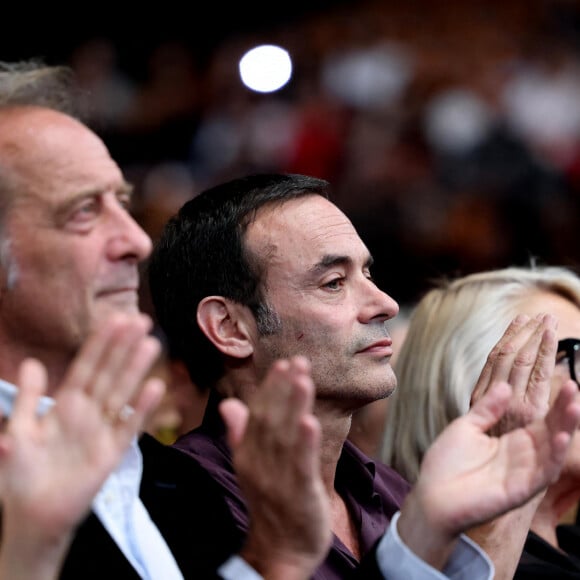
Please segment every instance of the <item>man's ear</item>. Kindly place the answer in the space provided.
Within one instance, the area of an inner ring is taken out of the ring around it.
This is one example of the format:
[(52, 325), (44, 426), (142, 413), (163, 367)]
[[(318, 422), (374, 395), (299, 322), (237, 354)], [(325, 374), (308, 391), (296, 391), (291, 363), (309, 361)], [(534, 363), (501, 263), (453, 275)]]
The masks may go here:
[(201, 329), (211, 342), (224, 354), (237, 358), (246, 358), (254, 352), (251, 327), (255, 326), (253, 316), (248, 308), (221, 296), (210, 296), (204, 298), (199, 304), (197, 310), (197, 322)]

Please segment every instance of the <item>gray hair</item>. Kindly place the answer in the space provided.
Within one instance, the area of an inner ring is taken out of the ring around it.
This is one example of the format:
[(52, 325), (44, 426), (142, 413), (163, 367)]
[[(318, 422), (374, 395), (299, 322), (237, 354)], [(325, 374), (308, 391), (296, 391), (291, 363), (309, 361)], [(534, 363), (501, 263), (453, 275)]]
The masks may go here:
[(73, 72), (71, 68), (64, 66), (48, 66), (39, 60), (32, 59), (25, 61), (11, 63), (0, 61), (0, 108), (19, 106), (34, 106), (51, 108), (72, 116), (77, 117), (76, 97)]
[[(15, 108), (26, 107), (40, 107), (53, 109), (78, 119), (77, 98), (73, 81), (74, 76), (71, 68), (64, 66), (49, 66), (37, 59), (11, 63), (0, 61), (0, 116)], [(10, 252), (10, 242), (6, 239), (2, 222), (7, 208), (20, 185), (19, 179), (0, 156), (0, 265), (8, 270), (8, 284), (15, 284), (18, 275), (18, 271)]]
[(471, 394), (488, 355), (511, 321), (519, 312), (520, 304), (533, 292), (546, 291), (560, 295), (580, 307), (580, 278), (571, 270), (561, 267), (533, 267), (527, 268), (514, 267), (474, 274), (442, 284), (428, 292), (415, 307), (411, 316), (408, 332), (395, 367), (399, 386), (389, 402), (383, 444), (380, 453), (381, 459), (392, 466), (412, 483), (416, 480), (423, 455), (440, 432), (453, 420), (469, 411)]

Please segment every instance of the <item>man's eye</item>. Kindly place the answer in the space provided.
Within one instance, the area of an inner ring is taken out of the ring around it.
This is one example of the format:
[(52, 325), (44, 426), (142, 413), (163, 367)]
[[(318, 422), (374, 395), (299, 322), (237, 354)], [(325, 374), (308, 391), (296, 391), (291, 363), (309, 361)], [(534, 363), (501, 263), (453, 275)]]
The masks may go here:
[(332, 290), (336, 290), (340, 289), (344, 280), (344, 278), (342, 277), (338, 277), (324, 284), (324, 287), (329, 289)]
[(69, 221), (74, 222), (81, 222), (86, 221), (94, 217), (97, 213), (99, 204), (95, 200), (91, 201), (88, 201), (79, 206), (75, 208), (70, 217)]
[(130, 195), (126, 194), (120, 194), (122, 195), (118, 195), (117, 199), (118, 199), (120, 205), (128, 212), (132, 211), (131, 210), (132, 203), (131, 202), (132, 200)]
[(375, 282), (375, 280), (373, 276), (370, 272), (366, 272), (365, 275), (365, 276), (369, 281), (374, 282)]

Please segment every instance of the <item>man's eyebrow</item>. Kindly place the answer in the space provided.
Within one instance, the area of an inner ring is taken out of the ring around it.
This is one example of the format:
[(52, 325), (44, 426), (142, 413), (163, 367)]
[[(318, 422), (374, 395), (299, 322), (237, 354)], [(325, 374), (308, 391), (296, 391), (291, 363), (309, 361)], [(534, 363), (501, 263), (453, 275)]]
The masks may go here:
[(78, 192), (78, 194), (74, 199), (82, 199), (103, 194), (111, 190), (117, 195), (127, 195), (132, 196), (134, 191), (134, 186), (130, 183), (124, 181), (121, 185), (116, 188), (103, 188), (99, 187), (91, 188)]
[(121, 185), (117, 190), (117, 194), (125, 194), (131, 196), (133, 195), (135, 189), (133, 184), (124, 181)]
[[(354, 262), (351, 257), (343, 255), (337, 255), (329, 254), (324, 256), (321, 260), (312, 266), (309, 270), (309, 274), (312, 276), (316, 276), (322, 274), (334, 266), (346, 266), (350, 265)], [(370, 268), (374, 262), (373, 256), (369, 256), (365, 262), (364, 267), (366, 268)]]
[(127, 182), (123, 182), (123, 183), (116, 191), (116, 196), (124, 196), (128, 198), (129, 209), (131, 209), (131, 202), (132, 202), (135, 189), (133, 185)]
[[(101, 195), (110, 190), (106, 188), (91, 188), (78, 192), (78, 194), (63, 202), (56, 212), (60, 215), (66, 214), (73, 207), (84, 200)], [(123, 195), (132, 198), (134, 190), (134, 186), (128, 182), (124, 182), (114, 190), (115, 195), (118, 196)]]

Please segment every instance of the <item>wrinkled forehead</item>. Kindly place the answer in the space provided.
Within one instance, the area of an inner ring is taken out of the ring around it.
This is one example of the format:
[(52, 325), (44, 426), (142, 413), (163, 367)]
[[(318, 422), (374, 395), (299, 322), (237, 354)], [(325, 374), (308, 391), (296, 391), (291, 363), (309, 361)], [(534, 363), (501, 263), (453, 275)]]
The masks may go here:
[(66, 151), (69, 154), (73, 154), (79, 142), (70, 140), (77, 139), (84, 145), (87, 139), (86, 133), (91, 134), (89, 130), (73, 118), (53, 110), (37, 107), (21, 106), (0, 109), (0, 151), (2, 158), (6, 162), (14, 164), (20, 164), (33, 171), (34, 167), (30, 162), (30, 158), (51, 163)]
[(6, 178), (16, 187), (15, 191), (45, 196), (67, 195), (67, 193), (94, 186), (101, 181), (116, 182), (122, 178), (120, 171), (101, 139), (80, 122), (60, 112), (38, 107), (14, 107), (0, 111), (0, 166)]
[(368, 251), (351, 222), (337, 206), (322, 196), (314, 195), (292, 199), (281, 204), (268, 205), (259, 210), (254, 221), (248, 227), (245, 240), (247, 249), (263, 263), (267, 268), (279, 266), (296, 270), (306, 270), (312, 268), (327, 255), (341, 255), (364, 261), (368, 260)]

